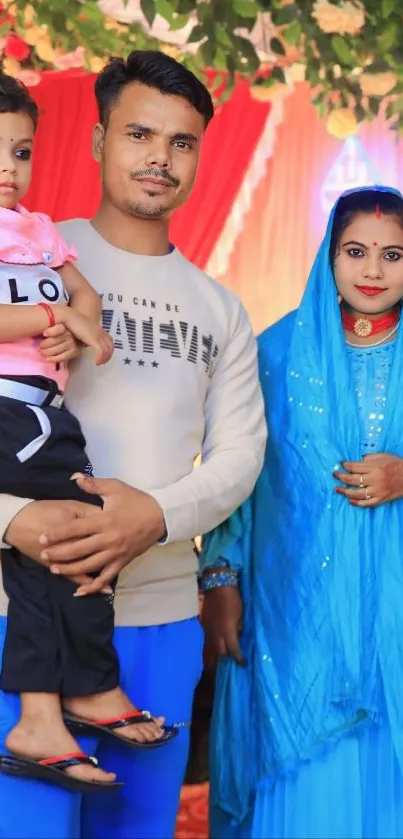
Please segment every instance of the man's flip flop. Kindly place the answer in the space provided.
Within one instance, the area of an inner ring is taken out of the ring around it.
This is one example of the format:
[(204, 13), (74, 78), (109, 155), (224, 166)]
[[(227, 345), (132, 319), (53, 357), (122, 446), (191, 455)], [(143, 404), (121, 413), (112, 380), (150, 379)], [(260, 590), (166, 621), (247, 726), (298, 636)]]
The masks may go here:
[(68, 728), (76, 732), (111, 736), (132, 748), (149, 749), (160, 747), (166, 744), (178, 735), (178, 729), (173, 727), (164, 727), (164, 732), (163, 736), (153, 741), (147, 742), (141, 742), (124, 737), (117, 733), (118, 729), (124, 728), (134, 724), (148, 724), (153, 722), (153, 716), (147, 711), (135, 711), (127, 714), (93, 722), (68, 714), (64, 713), (64, 720)]
[(58, 756), (37, 761), (13, 755), (0, 755), (0, 771), (8, 775), (33, 779), (38, 781), (56, 784), (71, 791), (84, 793), (113, 791), (121, 788), (124, 784), (120, 782), (104, 783), (97, 781), (84, 781), (66, 774), (64, 770), (71, 766), (88, 764), (97, 766), (96, 758), (88, 756), (83, 753), (75, 753)]

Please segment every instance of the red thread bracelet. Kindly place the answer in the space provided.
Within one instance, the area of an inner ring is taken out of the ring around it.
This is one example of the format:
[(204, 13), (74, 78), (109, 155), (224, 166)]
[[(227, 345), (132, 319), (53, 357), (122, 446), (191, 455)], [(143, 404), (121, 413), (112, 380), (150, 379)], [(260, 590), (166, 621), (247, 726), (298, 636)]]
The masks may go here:
[(36, 305), (44, 309), (48, 316), (49, 322), (49, 327), (53, 327), (56, 323), (55, 317), (53, 309), (49, 304), (42, 302)]

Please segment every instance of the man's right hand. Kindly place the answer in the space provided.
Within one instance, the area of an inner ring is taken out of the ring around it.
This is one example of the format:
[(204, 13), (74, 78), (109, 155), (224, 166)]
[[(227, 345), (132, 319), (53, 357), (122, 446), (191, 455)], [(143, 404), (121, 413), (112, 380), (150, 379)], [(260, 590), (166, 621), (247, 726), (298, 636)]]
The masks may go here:
[(207, 647), (213, 650), (217, 656), (231, 656), (240, 666), (245, 666), (246, 662), (242, 654), (239, 643), (239, 636), (242, 629), (243, 603), (238, 588), (234, 586), (222, 586), (207, 591), (204, 595), (201, 619), (206, 635)]
[[(35, 561), (48, 567), (48, 563), (40, 558), (44, 547), (39, 541), (41, 535), (48, 529), (67, 525), (77, 518), (81, 518), (87, 515), (93, 515), (102, 511), (93, 505), (71, 500), (35, 501), (28, 504), (16, 515), (9, 525), (4, 535), (4, 542)], [(80, 585), (92, 580), (87, 575), (71, 578)]]

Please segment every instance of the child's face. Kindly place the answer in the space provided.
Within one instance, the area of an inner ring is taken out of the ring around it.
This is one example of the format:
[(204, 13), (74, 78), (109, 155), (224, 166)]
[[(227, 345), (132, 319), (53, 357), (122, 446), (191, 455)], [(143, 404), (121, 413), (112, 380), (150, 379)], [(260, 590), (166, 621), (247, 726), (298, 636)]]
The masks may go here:
[(27, 114), (21, 112), (13, 113), (0, 113), (0, 207), (13, 209), (26, 193), (30, 184), (32, 166), (31, 162), (34, 133), (34, 126), (31, 119)]

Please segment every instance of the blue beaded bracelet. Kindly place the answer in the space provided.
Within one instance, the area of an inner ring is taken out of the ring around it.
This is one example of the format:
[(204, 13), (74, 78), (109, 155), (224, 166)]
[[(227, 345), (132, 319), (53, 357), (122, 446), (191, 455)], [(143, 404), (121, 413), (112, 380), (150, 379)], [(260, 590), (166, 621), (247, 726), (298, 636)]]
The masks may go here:
[(228, 586), (238, 587), (238, 576), (237, 572), (231, 571), (218, 571), (204, 576), (200, 581), (200, 590), (204, 593), (208, 591), (219, 587)]

